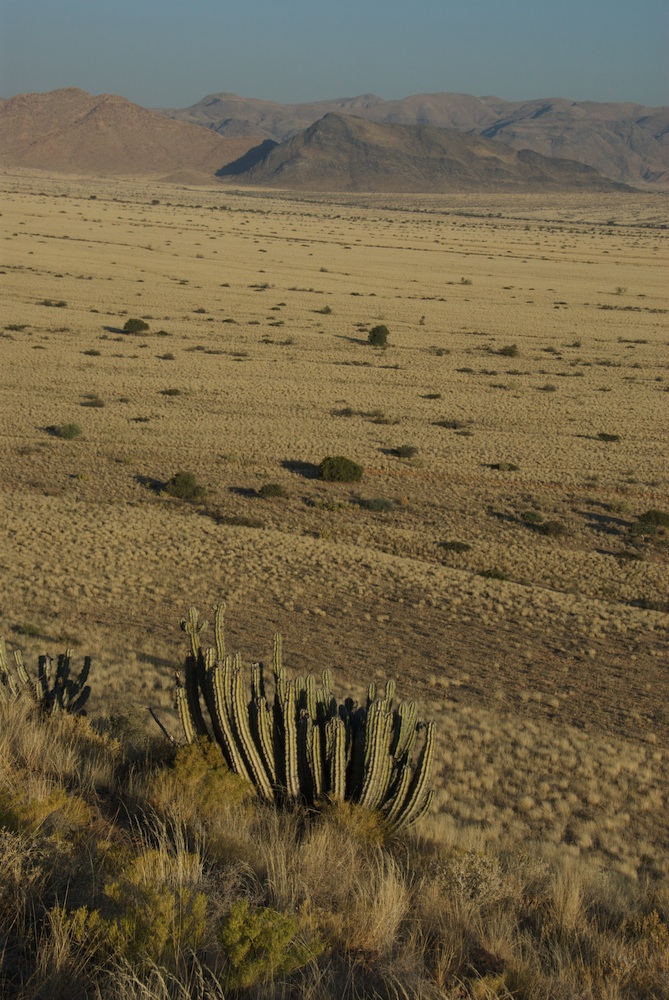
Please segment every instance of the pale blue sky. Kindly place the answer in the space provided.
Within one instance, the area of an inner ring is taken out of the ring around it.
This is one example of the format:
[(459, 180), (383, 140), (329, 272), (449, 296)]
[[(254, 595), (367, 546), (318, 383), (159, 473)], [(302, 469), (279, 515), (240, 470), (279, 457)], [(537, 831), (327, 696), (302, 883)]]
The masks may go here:
[(651, 105), (669, 104), (668, 62), (669, 4), (666, 0), (326, 0), (87, 0), (0, 0), (0, 97), (73, 85), (94, 93), (113, 92), (145, 106), (186, 107), (209, 93), (229, 91), (246, 96), (293, 102), (375, 93), (389, 100), (423, 92), (454, 91), (516, 100), (560, 96), (575, 100), (630, 101)]

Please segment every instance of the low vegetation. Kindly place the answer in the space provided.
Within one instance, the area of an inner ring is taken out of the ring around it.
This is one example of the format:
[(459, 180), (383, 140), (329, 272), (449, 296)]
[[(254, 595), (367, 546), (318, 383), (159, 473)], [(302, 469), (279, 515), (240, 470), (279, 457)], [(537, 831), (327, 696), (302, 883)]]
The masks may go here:
[(320, 462), (319, 469), (320, 476), (323, 480), (331, 482), (359, 482), (363, 477), (364, 470), (358, 463), (344, 456), (327, 456)]

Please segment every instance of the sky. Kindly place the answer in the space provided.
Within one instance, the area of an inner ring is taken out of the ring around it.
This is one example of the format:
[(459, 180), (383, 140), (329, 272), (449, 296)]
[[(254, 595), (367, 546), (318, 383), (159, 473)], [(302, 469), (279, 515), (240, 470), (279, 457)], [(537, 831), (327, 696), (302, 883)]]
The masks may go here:
[(388, 100), (419, 93), (457, 92), (515, 100), (562, 97), (574, 100), (629, 101), (654, 106), (669, 104), (669, 3), (665, 0), (331, 0), (47, 0), (0, 0), (0, 97), (73, 86), (95, 93), (115, 93), (146, 107), (187, 107), (210, 93), (226, 92), (289, 103), (373, 93)]

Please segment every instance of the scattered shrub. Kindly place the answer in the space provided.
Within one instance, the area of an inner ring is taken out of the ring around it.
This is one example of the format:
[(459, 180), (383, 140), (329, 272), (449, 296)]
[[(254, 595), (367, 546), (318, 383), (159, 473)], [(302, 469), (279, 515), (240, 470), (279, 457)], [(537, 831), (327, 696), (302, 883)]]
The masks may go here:
[(74, 439), (82, 434), (82, 429), (77, 423), (67, 423), (52, 428), (53, 434), (61, 439), (68, 440)]
[(457, 540), (450, 541), (444, 541), (439, 543), (440, 547), (447, 551), (451, 551), (460, 554), (471, 550), (471, 545)]
[(521, 520), (525, 523), (535, 525), (542, 523), (544, 519), (543, 515), (539, 512), (531, 510), (521, 513)]
[(197, 481), (196, 477), (192, 472), (180, 471), (170, 478), (163, 488), (162, 492), (172, 497), (188, 501), (193, 501), (201, 499), (205, 495), (205, 490)]
[(597, 437), (600, 441), (607, 442), (616, 442), (620, 441), (620, 435), (604, 432), (598, 432)]
[(520, 467), (514, 463), (508, 462), (502, 461), (504, 462), (495, 463), (490, 465), (490, 468), (502, 472), (507, 472), (518, 471)]
[(363, 468), (357, 463), (350, 459), (343, 456), (327, 456), (321, 462), (319, 466), (320, 477), (326, 481), (357, 482), (361, 480), (363, 476)]
[(269, 482), (262, 485), (258, 491), (258, 496), (263, 499), (282, 498), (288, 496), (284, 488), (281, 484), (274, 482)]
[(64, 300), (59, 300), (43, 299), (39, 304), (50, 307), (61, 308), (66, 308), (68, 303)]
[(517, 344), (513, 344), (511, 345), (507, 345), (503, 347), (496, 352), (498, 355), (506, 357), (517, 357), (520, 353)]
[(182, 390), (175, 388), (169, 388), (161, 390), (160, 391), (161, 394), (169, 397), (176, 397), (182, 395)]
[(376, 513), (392, 512), (396, 509), (397, 505), (395, 500), (388, 498), (374, 498), (363, 501), (363, 505), (366, 509)]
[(637, 536), (647, 536), (654, 537), (657, 533), (658, 529), (665, 529), (669, 528), (669, 513), (656, 509), (650, 509), (638, 517), (636, 523), (631, 526), (630, 533)]
[(392, 454), (399, 458), (408, 459), (415, 457), (418, 453), (419, 449), (417, 447), (406, 444), (393, 449)]
[(168, 352), (166, 353), (161, 355), (157, 355), (156, 357), (161, 360), (168, 360), (170, 361), (175, 360), (175, 356), (172, 352)]
[(557, 537), (565, 534), (567, 529), (563, 523), (555, 520), (549, 520), (536, 525), (536, 529), (543, 534), (552, 537)]
[(386, 347), (389, 335), (389, 331), (386, 325), (381, 324), (373, 327), (368, 334), (368, 343), (373, 346), (380, 347)]
[(123, 330), (125, 333), (134, 334), (138, 334), (149, 330), (149, 324), (142, 320), (137, 318), (130, 318), (124, 323)]

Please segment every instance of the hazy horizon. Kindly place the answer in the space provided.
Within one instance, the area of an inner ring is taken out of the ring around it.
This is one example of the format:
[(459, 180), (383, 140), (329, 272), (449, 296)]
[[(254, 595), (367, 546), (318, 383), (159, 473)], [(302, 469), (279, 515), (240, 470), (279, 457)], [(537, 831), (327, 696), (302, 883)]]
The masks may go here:
[(175, 0), (165, 0), (159, 10), (146, 0), (120, 0), (112, 9), (78, 0), (4, 0), (0, 9), (0, 96), (77, 86), (94, 94), (114, 93), (147, 107), (187, 107), (208, 94), (226, 92), (284, 103), (307, 102), (373, 93), (389, 101), (420, 93), (457, 92), (514, 100), (561, 97), (577, 101), (633, 102), (650, 106), (669, 104), (667, 81), (668, 10), (664, 0), (640, 0), (633, 6), (622, 0), (567, 0), (558, 7), (527, 0), (474, 0), (470, 4), (417, 0), (410, 7), (395, 0), (360, 4), (342, 0), (336, 7), (300, 0), (286, 0), (281, 6), (266, 0), (254, 0), (243, 7), (222, 7), (209, 0), (196, 0), (186, 7)]

